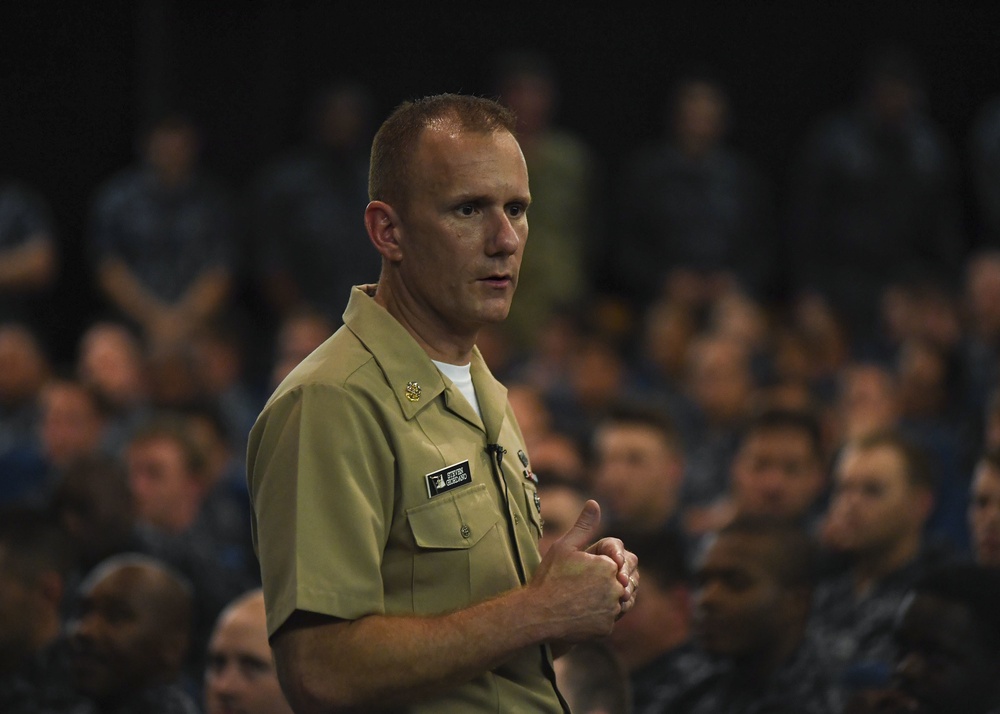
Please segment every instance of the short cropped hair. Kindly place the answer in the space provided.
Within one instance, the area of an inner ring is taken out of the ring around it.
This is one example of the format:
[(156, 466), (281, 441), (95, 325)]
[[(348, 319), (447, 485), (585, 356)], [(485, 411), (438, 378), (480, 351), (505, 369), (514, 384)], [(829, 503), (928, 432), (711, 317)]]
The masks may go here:
[(619, 401), (608, 408), (598, 423), (598, 428), (607, 426), (624, 425), (642, 426), (652, 429), (661, 434), (670, 448), (680, 452), (681, 446), (677, 430), (673, 420), (668, 412), (654, 405), (636, 401)]
[(753, 415), (744, 430), (742, 440), (744, 444), (751, 435), (774, 430), (791, 430), (798, 431), (805, 435), (808, 439), (811, 451), (817, 459), (822, 459), (823, 452), (821, 430), (818, 418), (812, 411), (773, 408), (763, 410)]
[(396, 108), (379, 129), (372, 144), (369, 175), (369, 200), (383, 201), (400, 210), (404, 210), (409, 197), (410, 167), (422, 130), (436, 124), (443, 124), (467, 132), (487, 134), (505, 131), (515, 135), (515, 118), (512, 112), (495, 101), (480, 97), (452, 94), (441, 94), (403, 103)]
[(927, 455), (913, 443), (897, 431), (890, 430), (872, 433), (851, 443), (847, 448), (858, 451), (869, 451), (879, 448), (888, 448), (894, 450), (902, 460), (906, 476), (910, 486), (934, 491), (936, 484), (936, 480), (929, 464)]
[(163, 412), (155, 415), (149, 420), (141, 424), (131, 435), (128, 441), (129, 446), (162, 439), (169, 440), (176, 444), (182, 453), (185, 467), (198, 481), (204, 483), (208, 480), (207, 467), (207, 455), (202, 452), (192, 435), (190, 427), (185, 417), (180, 414)]
[(718, 534), (718, 538), (729, 536), (759, 538), (767, 541), (769, 548), (767, 568), (771, 570), (780, 584), (787, 589), (802, 588), (810, 588), (815, 584), (818, 574), (816, 565), (817, 549), (815, 542), (803, 528), (785, 521), (768, 517), (748, 517), (739, 517), (721, 529)]

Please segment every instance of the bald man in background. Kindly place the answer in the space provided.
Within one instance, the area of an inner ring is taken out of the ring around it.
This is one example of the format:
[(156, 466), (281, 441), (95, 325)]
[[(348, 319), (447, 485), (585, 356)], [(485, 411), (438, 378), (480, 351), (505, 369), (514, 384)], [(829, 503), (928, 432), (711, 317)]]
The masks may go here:
[(281, 691), (267, 635), (265, 607), (262, 590), (256, 589), (238, 597), (220, 614), (210, 640), (208, 650), (208, 663), (205, 675), (205, 710), (207, 714), (291, 714), (292, 710)]

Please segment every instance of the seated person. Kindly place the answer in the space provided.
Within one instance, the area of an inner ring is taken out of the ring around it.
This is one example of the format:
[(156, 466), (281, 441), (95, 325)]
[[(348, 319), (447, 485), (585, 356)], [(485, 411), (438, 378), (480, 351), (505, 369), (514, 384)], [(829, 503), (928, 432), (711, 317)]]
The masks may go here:
[(895, 629), (899, 650), (893, 681), (883, 689), (865, 691), (854, 697), (845, 710), (845, 714), (900, 714), (904, 712), (922, 714), (995, 714), (1000, 711), (1000, 618), (1000, 571), (969, 564), (955, 564), (930, 573), (917, 582), (901, 609)]
[(264, 600), (260, 589), (249, 592), (235, 599), (219, 616), (208, 646), (208, 660), (205, 676), (205, 714), (228, 714), (235, 711), (244, 714), (291, 714), (292, 710), (281, 690), (267, 637)]
[(581, 643), (555, 661), (554, 667), (557, 681), (565, 699), (574, 714), (630, 714), (627, 677), (620, 661), (606, 645), (596, 641)]
[(805, 633), (811, 599), (814, 552), (810, 538), (798, 527), (769, 521), (738, 520), (723, 529), (708, 549), (696, 572), (695, 611), (695, 637), (703, 649), (718, 660), (718, 670), (689, 687), (666, 711), (693, 714), (739, 714), (764, 711), (791, 714), (840, 714), (840, 694), (831, 683), (823, 653)]
[(126, 553), (101, 562), (84, 580), (80, 588), (79, 612), (69, 625), (73, 680), (77, 691), (88, 698), (90, 706), (74, 710), (74, 714), (124, 714), (134, 712), (149, 714), (196, 714), (196, 706), (177, 685), (190, 637), (192, 601), (191, 590), (185, 581), (154, 559)]

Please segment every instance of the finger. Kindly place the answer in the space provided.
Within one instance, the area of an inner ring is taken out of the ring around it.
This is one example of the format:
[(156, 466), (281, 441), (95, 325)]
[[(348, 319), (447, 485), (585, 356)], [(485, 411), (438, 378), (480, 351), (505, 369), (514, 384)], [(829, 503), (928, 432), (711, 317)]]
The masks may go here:
[(558, 542), (575, 550), (584, 550), (593, 541), (593, 537), (600, 523), (600, 508), (597, 502), (589, 499), (585, 504), (575, 524)]

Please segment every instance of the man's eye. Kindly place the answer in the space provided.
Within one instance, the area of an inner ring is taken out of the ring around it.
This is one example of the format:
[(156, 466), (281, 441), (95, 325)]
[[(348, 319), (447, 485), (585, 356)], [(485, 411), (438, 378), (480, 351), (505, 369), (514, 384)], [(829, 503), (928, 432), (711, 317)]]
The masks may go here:
[(474, 215), (475, 211), (475, 207), (471, 204), (463, 204), (459, 209), (460, 214), (464, 216), (470, 216)]
[(508, 213), (513, 217), (521, 216), (524, 212), (524, 207), (518, 204), (513, 204), (508, 207)]

